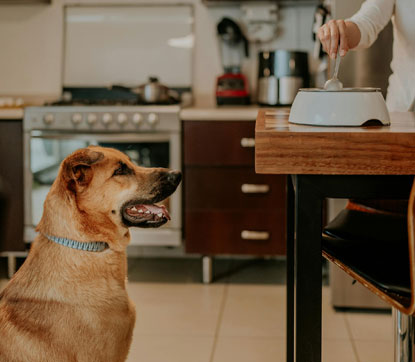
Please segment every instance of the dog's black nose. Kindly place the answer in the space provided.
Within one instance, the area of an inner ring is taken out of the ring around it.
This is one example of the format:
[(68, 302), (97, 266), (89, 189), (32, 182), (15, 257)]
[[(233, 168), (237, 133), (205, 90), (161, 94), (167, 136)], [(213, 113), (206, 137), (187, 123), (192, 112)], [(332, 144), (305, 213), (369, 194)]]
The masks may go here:
[(176, 186), (179, 184), (182, 178), (182, 173), (179, 171), (169, 171), (167, 175), (167, 178), (168, 182)]

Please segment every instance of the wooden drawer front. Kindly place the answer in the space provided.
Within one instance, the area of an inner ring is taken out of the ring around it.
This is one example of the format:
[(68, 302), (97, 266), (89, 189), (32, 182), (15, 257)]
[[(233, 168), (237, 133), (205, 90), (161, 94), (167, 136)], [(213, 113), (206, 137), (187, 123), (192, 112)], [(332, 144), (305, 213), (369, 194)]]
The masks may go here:
[(186, 251), (189, 253), (196, 253), (209, 255), (222, 254), (259, 255), (285, 255), (285, 214), (277, 211), (260, 211), (248, 212), (244, 211), (234, 212), (219, 211), (203, 211), (185, 212), (185, 218), (186, 226), (185, 233)]
[(248, 165), (254, 168), (254, 135), (255, 121), (185, 121), (183, 126), (184, 134), (184, 165), (207, 165), (212, 166), (235, 165)]
[(247, 211), (250, 209), (273, 209), (278, 208), (285, 211), (286, 200), (286, 176), (279, 176), (257, 175), (252, 168), (242, 167), (227, 169), (211, 167), (207, 168), (188, 168), (185, 169), (185, 209), (189, 211), (193, 210), (208, 209), (243, 209)]

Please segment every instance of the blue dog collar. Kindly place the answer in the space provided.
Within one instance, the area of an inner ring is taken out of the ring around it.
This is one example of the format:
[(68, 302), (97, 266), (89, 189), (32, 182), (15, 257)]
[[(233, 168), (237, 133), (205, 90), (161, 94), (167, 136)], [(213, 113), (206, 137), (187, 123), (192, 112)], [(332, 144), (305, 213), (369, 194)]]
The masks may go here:
[(44, 234), (45, 237), (51, 241), (52, 241), (56, 243), (70, 248), (79, 250), (95, 252), (101, 252), (103, 251), (109, 247), (107, 243), (105, 242), (81, 242), (61, 237), (49, 236), (51, 235)]

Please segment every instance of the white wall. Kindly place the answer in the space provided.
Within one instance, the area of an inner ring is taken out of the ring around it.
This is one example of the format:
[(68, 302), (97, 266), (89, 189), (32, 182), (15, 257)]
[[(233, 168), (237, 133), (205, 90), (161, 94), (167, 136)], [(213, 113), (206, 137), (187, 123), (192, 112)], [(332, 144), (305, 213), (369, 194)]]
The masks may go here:
[[(0, 95), (59, 95), (61, 90), (62, 62), (63, 17), (63, 7), (67, 4), (117, 4), (116, 0), (87, 0), (82, 1), (64, 0), (53, 0), (52, 5), (38, 5), (0, 6)], [(181, 0), (180, 3), (193, 4), (195, 11), (195, 24), (196, 42), (194, 53), (193, 86), (195, 96), (198, 103), (207, 100), (213, 101), (215, 78), (222, 73), (218, 43), (216, 35), (216, 24), (224, 15), (237, 19), (242, 15), (238, 5), (224, 7), (208, 8), (203, 5), (201, 0)], [(278, 36), (274, 42), (268, 46), (271, 48), (312, 50), (311, 31), (314, 9), (311, 5), (307, 7), (283, 8), (279, 10)], [(248, 76), (253, 89), (256, 79), (257, 50), (261, 50), (259, 46), (251, 45), (251, 58), (244, 65), (244, 70)], [(122, 4), (138, 4), (142, 3), (161, 4), (173, 4), (179, 0), (123, 0)]]

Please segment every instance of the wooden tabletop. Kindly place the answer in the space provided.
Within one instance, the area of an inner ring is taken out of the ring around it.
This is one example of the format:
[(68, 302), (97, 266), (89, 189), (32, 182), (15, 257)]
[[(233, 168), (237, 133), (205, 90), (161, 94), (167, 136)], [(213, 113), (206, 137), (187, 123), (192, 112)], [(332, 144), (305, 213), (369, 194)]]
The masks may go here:
[(413, 112), (391, 113), (391, 126), (351, 127), (327, 127), (299, 125), (288, 123), (289, 112), (285, 109), (265, 109), (259, 111), (256, 122), (255, 139), (255, 164), (257, 173), (268, 174), (312, 174), (343, 175), (415, 175), (415, 116)]

